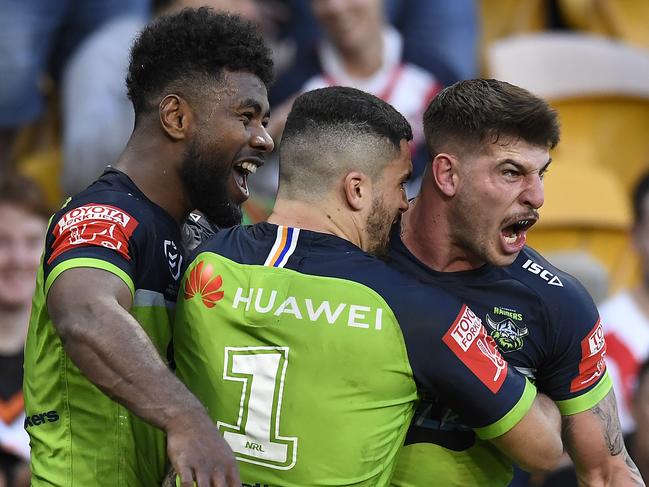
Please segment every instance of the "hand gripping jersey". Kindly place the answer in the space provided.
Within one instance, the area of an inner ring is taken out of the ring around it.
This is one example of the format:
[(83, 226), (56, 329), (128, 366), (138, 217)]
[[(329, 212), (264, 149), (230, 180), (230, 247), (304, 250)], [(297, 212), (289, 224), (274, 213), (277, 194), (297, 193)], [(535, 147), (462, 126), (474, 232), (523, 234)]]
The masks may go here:
[[(476, 313), (508, 363), (534, 381), (539, 390), (555, 401), (562, 415), (571, 415), (590, 409), (609, 392), (611, 385), (603, 358), (606, 349), (597, 309), (586, 291), (576, 279), (554, 267), (536, 252), (526, 247), (509, 267), (484, 266), (475, 270), (460, 272), (436, 272), (427, 267), (411, 254), (394, 230), (391, 242), (390, 266), (415, 277), (423, 282), (437, 285), (466, 302)], [(489, 443), (481, 440), (443, 397), (425, 394), (408, 432), (392, 482), (396, 486), (421, 487), (433, 485), (456, 486), (504, 486), (509, 484), (513, 473), (511, 460)]]
[(182, 279), (173, 334), (177, 373), (204, 405), (235, 453), (244, 486), (387, 486), (397, 453), (413, 414), (418, 385), (441, 395), (484, 437), (496, 436), (508, 430), (527, 412), (535, 395), (534, 387), (505, 363), (476, 316), (460, 301), (437, 288), (406, 278), (344, 239), (330, 235), (264, 223), (222, 231), (200, 248)]
[(146, 198), (126, 175), (110, 168), (94, 183), (72, 199), (52, 218), (48, 230), (42, 268), (39, 272), (26, 346), (24, 390), (27, 419), (25, 425), (31, 437), (32, 486), (111, 486), (146, 487), (160, 485), (166, 469), (166, 447), (163, 432), (148, 425), (105, 395), (82, 375), (66, 354), (47, 312), (46, 297), (53, 282), (65, 270), (81, 267), (97, 268), (115, 274), (129, 286), (133, 295), (132, 313), (145, 330), (160, 353), (165, 356), (171, 333), (169, 308), (175, 300), (182, 261), (178, 244), (180, 238), (178, 225), (166, 212)]

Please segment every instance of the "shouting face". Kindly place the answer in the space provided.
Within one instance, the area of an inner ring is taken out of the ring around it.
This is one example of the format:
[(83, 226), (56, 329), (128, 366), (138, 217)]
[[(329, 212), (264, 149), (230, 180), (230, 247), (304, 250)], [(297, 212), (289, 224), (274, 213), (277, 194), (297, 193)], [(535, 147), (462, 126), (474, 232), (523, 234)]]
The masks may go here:
[(255, 75), (244, 72), (225, 72), (195, 112), (196, 120), (196, 129), (192, 138), (188, 142), (180, 170), (181, 177), (193, 206), (204, 213), (210, 221), (224, 228), (241, 222), (241, 205), (249, 196), (247, 180), (264, 162), (265, 154), (273, 150), (273, 142), (266, 130), (269, 116), (269, 107), (265, 85)]
[(450, 208), (450, 229), (453, 245), (462, 249), (469, 258), (500, 266), (511, 264), (525, 245), (527, 231), (538, 219), (538, 210), (544, 201), (543, 176), (550, 162), (548, 148), (532, 145), (520, 139), (504, 138), (486, 147), (481, 153), (464, 156), (459, 162), (457, 175), (458, 179), (457, 191), (452, 200)]

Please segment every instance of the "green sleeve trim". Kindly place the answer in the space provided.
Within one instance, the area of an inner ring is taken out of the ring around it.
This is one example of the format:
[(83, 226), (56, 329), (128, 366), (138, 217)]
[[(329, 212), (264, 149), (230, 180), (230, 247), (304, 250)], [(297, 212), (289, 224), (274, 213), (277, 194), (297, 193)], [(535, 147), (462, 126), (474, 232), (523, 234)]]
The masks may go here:
[(612, 381), (607, 370), (604, 376), (596, 386), (584, 394), (577, 397), (555, 402), (562, 416), (574, 415), (590, 409), (600, 402), (610, 391), (612, 387)]
[(483, 427), (474, 429), (479, 438), (486, 440), (492, 439), (501, 436), (513, 428), (527, 413), (531, 407), (536, 395), (536, 388), (526, 377), (524, 390), (519, 400), (507, 414), (493, 424)]
[(56, 266), (49, 274), (44, 287), (46, 297), (51, 286), (58, 277), (65, 271), (74, 268), (95, 268), (107, 271), (122, 279), (129, 288), (132, 296), (135, 294), (135, 287), (133, 282), (129, 275), (117, 266), (109, 262), (103, 260), (92, 258), (74, 258), (62, 262)]

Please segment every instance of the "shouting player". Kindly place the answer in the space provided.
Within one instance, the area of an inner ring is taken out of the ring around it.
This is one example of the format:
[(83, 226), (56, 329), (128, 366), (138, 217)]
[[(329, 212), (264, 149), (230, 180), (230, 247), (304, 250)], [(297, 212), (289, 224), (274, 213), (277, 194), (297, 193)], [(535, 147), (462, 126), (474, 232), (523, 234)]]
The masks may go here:
[(505, 362), (474, 313), (461, 302), (437, 288), (424, 285), (393, 270), (374, 256), (386, 254), (391, 224), (408, 207), (404, 187), (412, 168), (408, 143), (412, 136), (409, 124), (392, 106), (369, 94), (350, 88), (335, 87), (312, 91), (298, 97), (288, 118), (280, 150), (280, 183), (277, 201), (269, 222), (222, 231), (199, 248), (182, 281), (173, 336), (177, 373), (207, 408), (236, 455), (244, 485), (303, 486), (387, 486), (418, 395), (418, 387), (447, 399), (482, 438), (490, 439), (519, 461), (538, 468), (550, 468), (561, 453), (558, 411), (549, 399), (536, 395), (534, 387)]
[(194, 478), (199, 486), (240, 486), (233, 455), (199, 402), (168, 369), (164, 360), (171, 333), (168, 310), (175, 299), (181, 264), (179, 225), (193, 208), (201, 209), (216, 224), (230, 225), (240, 220), (240, 205), (248, 196), (247, 175), (254, 172), (273, 144), (265, 129), (268, 115), (267, 86), (271, 78), (272, 64), (270, 52), (252, 26), (236, 18), (200, 8), (161, 18), (144, 30), (133, 47), (127, 82), (136, 117), (135, 130), (117, 164), (86, 189), (70, 200), (53, 218), (49, 227), (25, 352), (26, 427), (31, 437), (33, 486), (102, 486), (147, 487), (160, 485), (166, 471), (166, 453), (188, 487)]
[[(623, 444), (611, 383), (604, 364), (605, 343), (596, 307), (582, 286), (525, 245), (527, 230), (535, 223), (544, 200), (543, 177), (550, 163), (549, 150), (559, 142), (559, 128), (555, 112), (542, 100), (521, 88), (495, 80), (464, 80), (442, 91), (430, 104), (424, 116), (425, 133), (432, 160), (424, 176), (421, 192), (402, 219), (401, 232), (393, 232), (391, 264), (427, 283), (438, 285), (464, 300), (482, 320), (506, 360), (536, 383), (537, 387), (555, 401), (563, 415), (563, 437), (567, 451), (573, 459), (582, 486), (644, 485)], [(408, 433), (393, 482), (397, 486), (429, 486), (432, 479), (446, 486), (486, 485), (507, 486), (512, 474), (511, 462), (487, 443), (480, 440), (455, 413), (453, 406), (441, 396), (422, 403)]]

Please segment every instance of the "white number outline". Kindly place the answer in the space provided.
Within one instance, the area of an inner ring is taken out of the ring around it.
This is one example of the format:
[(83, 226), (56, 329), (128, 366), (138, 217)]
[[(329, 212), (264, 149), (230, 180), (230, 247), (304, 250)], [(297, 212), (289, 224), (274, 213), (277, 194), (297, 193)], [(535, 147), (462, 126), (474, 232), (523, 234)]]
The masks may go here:
[[(292, 452), (292, 457), (288, 465), (279, 465), (233, 449), (234, 454), (237, 460), (279, 470), (289, 470), (295, 466), (297, 458), (298, 438), (294, 437), (280, 436), (279, 430), (285, 376), (288, 364), (289, 347), (258, 346), (260, 347), (225, 347), (223, 375), (224, 380), (233, 381), (242, 383), (242, 390), (237, 421), (236, 425), (220, 421), (217, 422), (217, 428), (224, 434), (224, 429), (232, 434), (239, 434), (248, 437), (245, 430), (246, 425), (242, 425), (244, 414), (247, 404), (250, 400), (250, 382), (249, 378), (229, 374), (230, 357), (236, 354), (254, 355), (258, 352), (277, 352), (281, 355), (280, 364), (275, 374), (275, 385), (273, 398), (270, 403), (271, 413), (271, 422), (274, 418), (274, 429), (272, 423), (269, 442), (285, 443)], [(272, 409), (276, 401), (277, 403), (275, 418), (272, 417)]]

